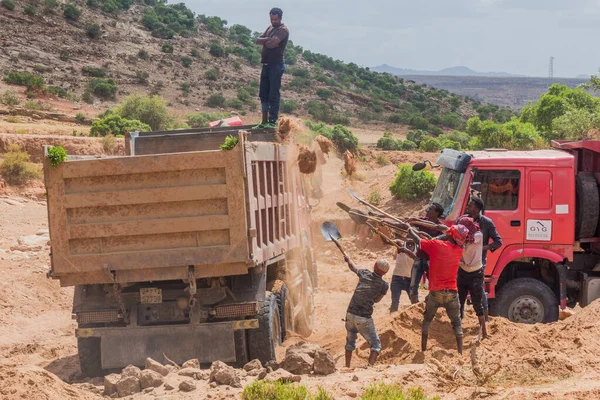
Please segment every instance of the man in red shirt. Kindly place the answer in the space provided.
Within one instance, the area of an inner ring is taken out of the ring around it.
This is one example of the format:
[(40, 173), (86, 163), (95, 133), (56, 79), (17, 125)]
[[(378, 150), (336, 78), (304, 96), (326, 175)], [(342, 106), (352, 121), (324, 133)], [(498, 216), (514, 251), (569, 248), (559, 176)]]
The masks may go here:
[(412, 228), (409, 231), (409, 236), (429, 257), (429, 293), (425, 301), (426, 306), (422, 328), (422, 351), (426, 350), (429, 328), (439, 307), (444, 307), (453, 327), (456, 338), (458, 353), (462, 355), (463, 345), (463, 334), (460, 313), (460, 306), (457, 285), (457, 274), (465, 242), (469, 231), (464, 225), (453, 225), (447, 230), (442, 238), (428, 240), (420, 238)]

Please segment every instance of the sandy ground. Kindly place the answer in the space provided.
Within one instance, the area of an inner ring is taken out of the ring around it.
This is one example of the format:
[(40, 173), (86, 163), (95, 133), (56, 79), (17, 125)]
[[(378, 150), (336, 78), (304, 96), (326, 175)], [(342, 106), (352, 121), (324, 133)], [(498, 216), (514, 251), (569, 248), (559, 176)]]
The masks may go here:
[[(345, 192), (349, 186), (366, 198), (376, 189), (381, 195), (380, 207), (400, 215), (418, 215), (426, 205), (425, 201), (404, 202), (391, 198), (388, 188), (398, 162), (412, 163), (434, 154), (386, 152), (385, 156), (394, 164), (382, 166), (376, 162), (376, 154), (369, 151), (358, 167), (357, 178), (343, 177), (343, 161), (334, 154), (321, 158), (320, 165), (312, 179), (315, 186), (322, 182), (323, 198), (313, 201), (314, 243), (318, 258), (319, 287), (316, 292), (316, 322), (313, 334), (307, 339), (324, 347), (334, 356), (339, 371), (327, 377), (303, 376), (301, 382), (314, 391), (319, 385), (332, 392), (337, 400), (357, 397), (371, 384), (379, 381), (397, 382), (408, 387), (422, 386), (430, 396), (436, 394), (445, 399), (485, 398), (498, 399), (585, 399), (600, 398), (600, 377), (597, 350), (600, 343), (600, 301), (557, 323), (531, 326), (518, 325), (493, 317), (489, 327), (490, 339), (478, 345), (475, 339), (478, 333), (476, 318), (470, 309), (465, 318), (465, 354), (458, 357), (448, 317), (441, 310), (432, 325), (428, 351), (424, 353), (419, 350), (419, 338), (423, 304), (411, 305), (403, 293), (400, 312), (389, 315), (390, 297), (386, 296), (375, 308), (375, 318), (384, 347), (379, 364), (367, 369), (368, 345), (360, 338), (351, 369), (343, 368), (345, 333), (343, 319), (357, 279), (347, 268), (336, 248), (323, 240), (318, 231), (321, 221), (330, 220), (337, 222), (343, 235), (343, 244), (360, 266), (369, 268), (377, 257), (394, 258), (393, 251), (352, 223), (334, 203), (341, 201), (353, 207), (360, 206)], [(70, 312), (73, 288), (61, 288), (58, 283), (45, 277), (49, 266), (49, 247), (43, 239), (39, 249), (28, 251), (10, 251), (21, 236), (46, 236), (47, 218), (42, 186), (38, 185), (23, 189), (7, 188), (0, 195), (0, 399), (100, 399), (102, 380), (80, 377), (74, 333), (75, 325)], [(133, 398), (240, 398), (241, 389), (213, 388), (202, 382), (192, 393), (166, 392), (161, 388)], [(282, 355), (286, 347), (302, 339), (293, 334), (279, 350)]]

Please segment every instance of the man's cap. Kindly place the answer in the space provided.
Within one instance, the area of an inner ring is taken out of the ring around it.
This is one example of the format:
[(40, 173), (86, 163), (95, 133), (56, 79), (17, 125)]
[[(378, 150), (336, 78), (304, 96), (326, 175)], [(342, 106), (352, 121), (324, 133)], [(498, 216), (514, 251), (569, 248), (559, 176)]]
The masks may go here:
[(464, 245), (464, 244), (469, 233), (469, 230), (463, 225), (458, 224), (452, 226), (447, 230), (446, 234), (449, 236), (460, 246)]
[(384, 274), (388, 272), (390, 268), (390, 266), (389, 262), (385, 259), (381, 258), (382, 259), (378, 259), (375, 263), (375, 268), (382, 272)]

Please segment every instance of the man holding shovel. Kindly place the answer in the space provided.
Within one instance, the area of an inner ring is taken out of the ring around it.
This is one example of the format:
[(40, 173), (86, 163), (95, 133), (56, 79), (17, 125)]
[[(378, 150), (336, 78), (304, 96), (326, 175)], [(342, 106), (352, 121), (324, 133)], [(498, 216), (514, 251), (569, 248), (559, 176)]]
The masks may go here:
[(348, 265), (349, 269), (358, 276), (359, 280), (347, 310), (346, 319), (346, 324), (347, 336), (345, 350), (345, 357), (346, 367), (350, 367), (352, 353), (356, 346), (357, 335), (360, 333), (370, 345), (371, 351), (369, 358), (369, 365), (374, 365), (381, 350), (381, 344), (372, 316), (374, 304), (379, 302), (387, 293), (389, 286), (382, 278), (388, 271), (390, 267), (388, 261), (384, 259), (380, 259), (376, 261), (373, 267), (373, 271), (366, 269), (359, 269), (353, 261), (346, 254), (344, 259)]

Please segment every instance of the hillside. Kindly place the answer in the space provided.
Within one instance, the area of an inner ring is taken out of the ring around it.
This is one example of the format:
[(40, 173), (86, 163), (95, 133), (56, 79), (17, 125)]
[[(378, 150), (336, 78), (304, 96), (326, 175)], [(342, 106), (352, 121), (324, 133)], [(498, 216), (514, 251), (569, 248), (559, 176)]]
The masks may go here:
[(458, 66), (446, 68), (438, 71), (428, 71), (418, 70), (399, 68), (385, 64), (373, 67), (372, 70), (378, 72), (386, 72), (395, 75), (403, 76), (408, 75), (414, 75), (453, 76), (469, 76), (502, 77), (524, 77), (524, 75), (513, 74), (505, 72), (477, 72), (465, 66)]
[[(184, 121), (186, 114), (202, 111), (238, 111), (250, 123), (258, 119), (259, 106), (257, 96), (260, 67), (259, 48), (251, 43), (257, 34), (240, 25), (230, 25), (217, 17), (195, 16), (184, 4), (166, 5), (145, 0), (149, 5), (134, 4), (133, 0), (79, 0), (66, 4), (54, 0), (19, 2), (4, 0), (0, 9), (0, 71), (5, 80), (0, 86), (0, 93), (10, 88), (24, 94), (26, 90), (7, 85), (6, 77), (10, 72), (30, 73), (43, 79), (43, 84), (37, 90), (29, 90), (27, 95), (38, 101), (63, 97), (88, 119), (113, 106), (128, 94), (137, 93), (160, 95), (165, 98), (174, 117)], [(438, 134), (464, 126), (467, 119), (478, 114), (479, 103), (448, 92), (386, 74), (379, 74), (351, 63), (347, 64), (306, 50), (290, 42), (286, 51), (287, 73), (283, 77), (282, 112), (318, 121), (400, 132), (407, 131), (403, 126), (428, 130)], [(490, 117), (504, 122), (512, 113), (495, 107)]]

